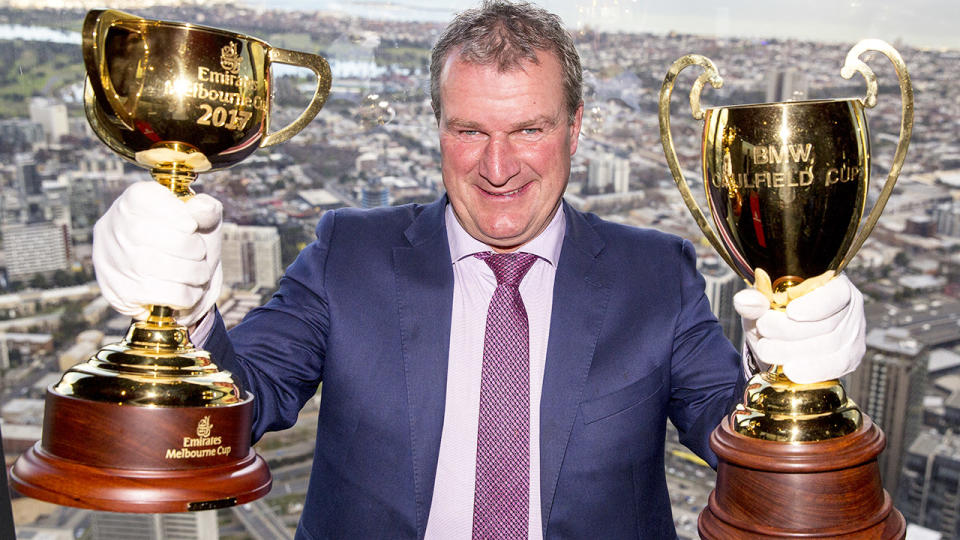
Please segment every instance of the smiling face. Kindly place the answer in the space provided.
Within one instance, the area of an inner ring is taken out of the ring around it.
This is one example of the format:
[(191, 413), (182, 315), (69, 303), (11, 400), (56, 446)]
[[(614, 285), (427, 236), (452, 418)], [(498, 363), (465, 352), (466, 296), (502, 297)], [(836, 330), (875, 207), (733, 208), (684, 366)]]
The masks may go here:
[(571, 157), (576, 150), (582, 115), (582, 104), (576, 109), (572, 123), (564, 102), (560, 63), (552, 53), (538, 53), (539, 64), (523, 60), (518, 68), (501, 73), (496, 66), (463, 62), (455, 51), (446, 59), (440, 78), (440, 114), (439, 123), (443, 181), (451, 204), (459, 222), (470, 235), (500, 252), (515, 250), (535, 237), (546, 228), (558, 208), (569, 177)]

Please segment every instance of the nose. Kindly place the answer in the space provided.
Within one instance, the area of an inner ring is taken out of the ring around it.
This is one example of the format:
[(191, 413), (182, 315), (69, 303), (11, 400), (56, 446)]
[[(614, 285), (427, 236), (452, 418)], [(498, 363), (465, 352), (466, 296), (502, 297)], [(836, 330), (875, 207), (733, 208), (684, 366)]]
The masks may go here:
[(480, 159), (478, 170), (479, 174), (492, 185), (496, 187), (501, 187), (520, 172), (521, 164), (511, 143), (505, 136), (493, 136), (488, 142)]

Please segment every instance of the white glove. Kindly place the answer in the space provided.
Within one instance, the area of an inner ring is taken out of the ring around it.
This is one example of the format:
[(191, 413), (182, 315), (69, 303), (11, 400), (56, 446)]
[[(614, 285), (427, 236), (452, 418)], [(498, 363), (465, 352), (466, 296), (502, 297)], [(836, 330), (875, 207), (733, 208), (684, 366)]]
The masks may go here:
[(131, 184), (94, 226), (93, 261), (102, 294), (117, 311), (140, 320), (148, 316), (146, 305), (167, 305), (176, 309), (175, 317), (180, 324), (191, 327), (213, 308), (222, 286), (221, 249), (222, 204), (211, 196), (201, 194), (183, 202), (156, 181)]
[(865, 319), (862, 294), (843, 273), (826, 283), (789, 302), (785, 311), (771, 310), (769, 297), (753, 288), (742, 290), (734, 296), (735, 308), (742, 318), (747, 345), (759, 361), (768, 364), (782, 365), (784, 373), (791, 381), (802, 384), (818, 382), (838, 378), (856, 369), (865, 351)]

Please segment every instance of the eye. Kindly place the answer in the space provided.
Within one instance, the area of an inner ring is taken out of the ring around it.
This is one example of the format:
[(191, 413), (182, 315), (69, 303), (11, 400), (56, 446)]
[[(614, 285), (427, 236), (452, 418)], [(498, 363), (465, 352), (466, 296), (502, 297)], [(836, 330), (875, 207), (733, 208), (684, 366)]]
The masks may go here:
[(475, 136), (479, 134), (479, 131), (475, 130), (461, 130), (457, 133), (462, 136)]
[(542, 133), (542, 129), (538, 128), (525, 128), (520, 131), (524, 135), (536, 135)]

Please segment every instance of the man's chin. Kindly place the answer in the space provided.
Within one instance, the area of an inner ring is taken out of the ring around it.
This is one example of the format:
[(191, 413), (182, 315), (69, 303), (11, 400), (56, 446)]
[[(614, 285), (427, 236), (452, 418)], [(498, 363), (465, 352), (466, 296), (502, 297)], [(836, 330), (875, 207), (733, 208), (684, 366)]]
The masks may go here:
[(511, 235), (494, 235), (484, 234), (483, 237), (478, 239), (496, 251), (501, 252), (509, 252), (514, 251), (529, 241), (525, 234)]

